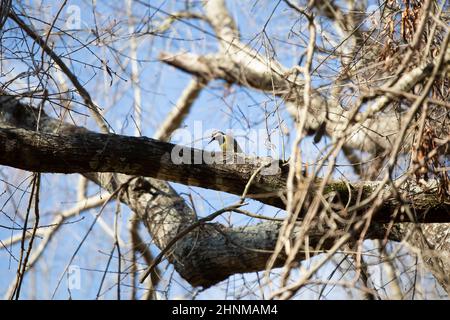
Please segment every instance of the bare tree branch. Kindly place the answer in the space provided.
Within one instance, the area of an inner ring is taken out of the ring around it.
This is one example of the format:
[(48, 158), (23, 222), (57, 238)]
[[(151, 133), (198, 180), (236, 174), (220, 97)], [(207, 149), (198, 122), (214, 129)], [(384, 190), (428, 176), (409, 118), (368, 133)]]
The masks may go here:
[(196, 78), (192, 79), (188, 85), (182, 93), (176, 104), (171, 111), (164, 122), (159, 128), (157, 132), (155, 133), (154, 138), (155, 139), (163, 141), (168, 141), (173, 131), (177, 129), (181, 124), (184, 119), (188, 114), (193, 104), (203, 88), (206, 84), (208, 82), (202, 79), (204, 78)]

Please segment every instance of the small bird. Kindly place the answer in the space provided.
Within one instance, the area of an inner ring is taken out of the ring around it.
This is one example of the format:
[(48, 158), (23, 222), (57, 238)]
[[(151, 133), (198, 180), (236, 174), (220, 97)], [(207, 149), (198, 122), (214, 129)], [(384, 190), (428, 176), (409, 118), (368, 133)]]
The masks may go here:
[(208, 144), (209, 144), (215, 140), (218, 142), (221, 149), (223, 153), (243, 153), (243, 152), (238, 143), (231, 135), (226, 134), (223, 132), (218, 130), (214, 130), (211, 136), (211, 139)]

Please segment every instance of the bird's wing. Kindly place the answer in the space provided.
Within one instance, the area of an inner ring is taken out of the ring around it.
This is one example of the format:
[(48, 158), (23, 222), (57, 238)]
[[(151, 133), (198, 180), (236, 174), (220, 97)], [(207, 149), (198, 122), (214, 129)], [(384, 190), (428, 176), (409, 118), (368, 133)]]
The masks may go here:
[(243, 152), (238, 143), (237, 140), (233, 139), (234, 144), (233, 149), (235, 153), (243, 153)]

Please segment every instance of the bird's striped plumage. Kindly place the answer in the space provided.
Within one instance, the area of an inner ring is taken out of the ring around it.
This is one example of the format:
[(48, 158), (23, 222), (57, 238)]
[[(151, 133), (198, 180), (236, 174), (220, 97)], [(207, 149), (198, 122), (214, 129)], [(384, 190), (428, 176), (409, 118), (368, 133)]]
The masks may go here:
[(227, 153), (231, 152), (234, 153), (243, 153), (243, 152), (238, 143), (231, 135), (225, 134), (225, 133), (221, 131), (215, 130), (212, 134), (210, 143), (215, 140), (218, 142), (222, 152)]

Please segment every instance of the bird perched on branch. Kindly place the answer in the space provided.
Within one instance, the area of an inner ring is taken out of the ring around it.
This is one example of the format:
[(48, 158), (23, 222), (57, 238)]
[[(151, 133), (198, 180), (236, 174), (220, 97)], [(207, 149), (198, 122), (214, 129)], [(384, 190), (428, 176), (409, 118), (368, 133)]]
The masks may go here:
[(224, 133), (224, 132), (218, 130), (214, 130), (211, 136), (211, 139), (208, 144), (209, 144), (215, 140), (218, 142), (221, 149), (223, 153), (243, 153), (243, 152), (238, 143), (232, 136)]

